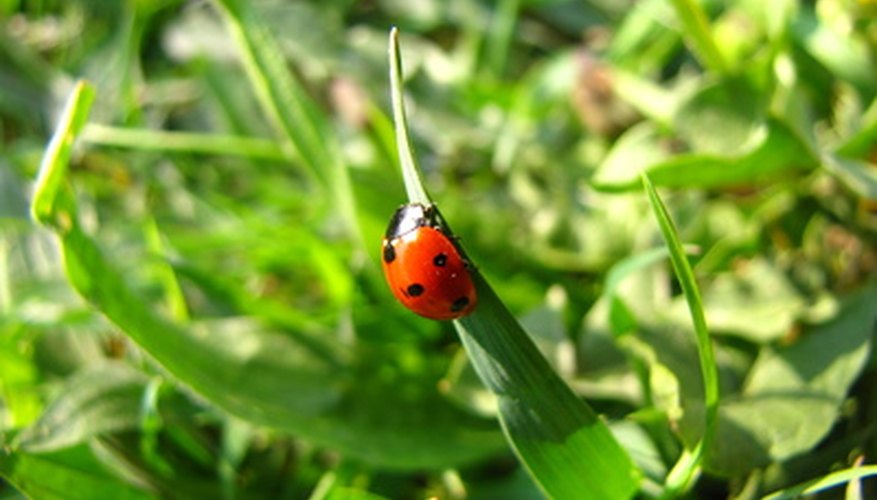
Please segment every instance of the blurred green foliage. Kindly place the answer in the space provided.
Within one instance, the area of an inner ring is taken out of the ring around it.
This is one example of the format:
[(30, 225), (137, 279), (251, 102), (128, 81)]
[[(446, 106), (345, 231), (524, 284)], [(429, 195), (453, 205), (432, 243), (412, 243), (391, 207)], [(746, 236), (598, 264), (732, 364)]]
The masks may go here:
[[(868, 0), (574, 2), (554, 0), (351, 1), (0, 0), (0, 476), (0, 495), (43, 498), (238, 497), (539, 497), (539, 489), (516, 462), (496, 422), (496, 399), (482, 386), (463, 354), (451, 325), (421, 320), (394, 302), (377, 268), (379, 243), (388, 217), (404, 199), (389, 113), (386, 34), (393, 24), (401, 29), (412, 137), (428, 187), (480, 270), (563, 378), (603, 416), (643, 473), (642, 495), (655, 495), (683, 450), (697, 443), (703, 433), (704, 393), (691, 320), (639, 179), (644, 170), (662, 194), (689, 252), (715, 348), (721, 398), (717, 428), (692, 495), (752, 498), (876, 459), (877, 371), (873, 351), (877, 288), (877, 4)], [(62, 218), (52, 220), (60, 239), (29, 218), (36, 174), (65, 101), (80, 77), (97, 88), (89, 118), (59, 185)], [(852, 481), (846, 494), (875, 495), (874, 483)]]

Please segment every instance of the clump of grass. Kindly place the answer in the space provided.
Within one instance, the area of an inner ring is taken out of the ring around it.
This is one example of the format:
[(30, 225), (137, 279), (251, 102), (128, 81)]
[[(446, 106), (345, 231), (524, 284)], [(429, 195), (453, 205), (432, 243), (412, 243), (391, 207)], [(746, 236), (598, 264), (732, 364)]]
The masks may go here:
[[(867, 380), (873, 376), (877, 180), (873, 174), (877, 84), (868, 6), (848, 10), (824, 0), (815, 7), (793, 2), (636, 2), (631, 5), (503, 2), (479, 6), (427, 0), (415, 12), (402, 3), (314, 2), (118, 2), (109, 7), (74, 1), (0, 4), (0, 316), (0, 489), (52, 499), (80, 491), (90, 498), (271, 496), (302, 496), (423, 497), (594, 496), (786, 498), (844, 487), (847, 498), (873, 497), (873, 408)], [(393, 301), (375, 266), (387, 216), (405, 199), (429, 203), (427, 185), (474, 262), (481, 305), (473, 315), (444, 324), (416, 318)], [(403, 26), (411, 122), (406, 124), (397, 33), (391, 36), (391, 100), (385, 103), (387, 25)]]

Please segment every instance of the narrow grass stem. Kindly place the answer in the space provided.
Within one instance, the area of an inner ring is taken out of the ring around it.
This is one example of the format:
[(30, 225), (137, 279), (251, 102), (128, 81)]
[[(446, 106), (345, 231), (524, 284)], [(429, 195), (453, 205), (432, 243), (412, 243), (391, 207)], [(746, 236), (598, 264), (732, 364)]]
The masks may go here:
[(728, 64), (711, 34), (709, 20), (701, 5), (695, 0), (670, 0), (682, 24), (682, 29), (685, 36), (703, 65), (711, 71), (720, 75), (727, 74), (730, 69)]
[(399, 45), (399, 36), (397, 27), (393, 27), (390, 32), (389, 39), (389, 47), (391, 99), (395, 126), (396, 140), (404, 183), (409, 202), (415, 203), (431, 204), (430, 199), (423, 186), (412, 149), (408, 129), (404, 100), (402, 80), (402, 66)]
[(642, 182), (666, 243), (670, 251), (671, 262), (689, 308), (696, 337), (700, 365), (704, 386), (705, 421), (704, 432), (700, 442), (692, 450), (684, 452), (668, 476), (665, 485), (665, 497), (675, 497), (689, 489), (699, 471), (705, 454), (709, 448), (715, 431), (719, 404), (719, 389), (716, 362), (703, 308), (703, 304), (691, 265), (688, 261), (674, 224), (665, 206), (645, 173), (642, 173)]
[(95, 88), (86, 81), (82, 80), (77, 83), (66, 104), (55, 133), (51, 139), (41, 163), (37, 177), (31, 209), (32, 218), (47, 225), (56, 214), (55, 207), (57, 196), (64, 178), (67, 171), (73, 144), (79, 135), (86, 122), (95, 94)]

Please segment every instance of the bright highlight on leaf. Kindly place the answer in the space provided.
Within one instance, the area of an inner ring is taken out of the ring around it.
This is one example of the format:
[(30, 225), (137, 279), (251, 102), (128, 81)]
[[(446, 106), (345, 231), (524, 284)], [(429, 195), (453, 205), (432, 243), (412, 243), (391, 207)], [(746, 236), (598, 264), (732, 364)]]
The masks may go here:
[(42, 223), (49, 224), (53, 216), (57, 214), (55, 203), (58, 198), (58, 193), (61, 189), (67, 169), (72, 149), (73, 142), (84, 126), (95, 94), (94, 88), (85, 81), (79, 81), (68, 99), (63, 111), (58, 128), (53, 136), (42, 161), (36, 183), (32, 207), (32, 215), (34, 219)]

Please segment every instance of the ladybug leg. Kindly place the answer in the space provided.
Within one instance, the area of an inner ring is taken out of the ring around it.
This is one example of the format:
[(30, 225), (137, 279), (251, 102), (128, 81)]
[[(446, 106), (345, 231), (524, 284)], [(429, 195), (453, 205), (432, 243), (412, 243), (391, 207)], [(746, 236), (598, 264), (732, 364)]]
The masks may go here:
[(477, 266), (476, 266), (466, 258), (463, 258), (462, 261), (465, 269), (471, 272), (472, 271), (477, 271)]
[[(445, 233), (452, 241), (457, 248), (462, 257), (463, 254), (461, 245), (458, 243), (463, 239), (459, 236), (454, 234), (447, 234)], [(472, 271), (478, 270), (476, 266), (466, 258), (464, 256), (462, 259), (465, 269)]]

